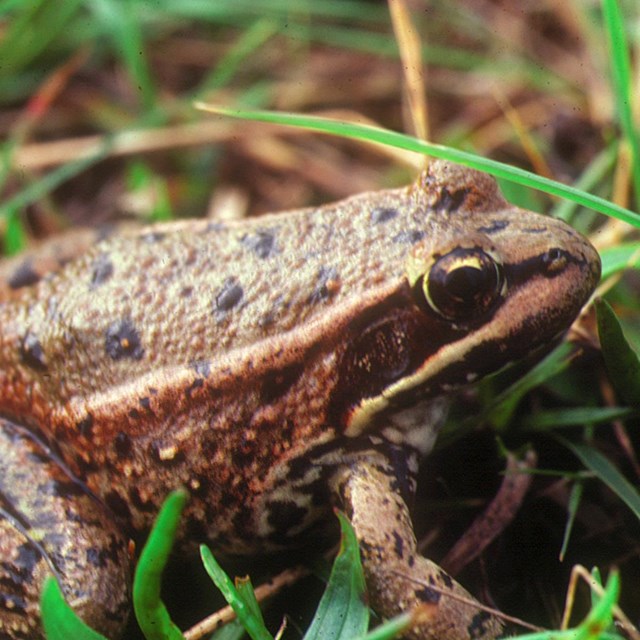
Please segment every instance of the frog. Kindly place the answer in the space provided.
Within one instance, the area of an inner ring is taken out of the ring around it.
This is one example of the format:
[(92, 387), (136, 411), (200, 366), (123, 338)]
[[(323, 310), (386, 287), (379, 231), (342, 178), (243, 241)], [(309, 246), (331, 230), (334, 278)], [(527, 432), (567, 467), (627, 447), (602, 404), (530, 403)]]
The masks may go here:
[(593, 292), (600, 275), (600, 258), (590, 242), (564, 222), (510, 205), (490, 175), (434, 159), (411, 186), (358, 194), (340, 202), (233, 221), (179, 220), (113, 233), (45, 273), (36, 272), (30, 257), (10, 267), (0, 309), (0, 489), (0, 635), (12, 640), (43, 637), (37, 602), (44, 577), (53, 573), (77, 614), (109, 638), (120, 638), (129, 613), (133, 540), (145, 535), (168, 492), (181, 486), (190, 494), (178, 534), (180, 550), (205, 541), (216, 553), (247, 556), (304, 547), (337, 507), (345, 513), (358, 539), (370, 606), (385, 618), (420, 606), (420, 617), (405, 636), (412, 639), (491, 640), (503, 634), (503, 624), (439, 566), (418, 552), (410, 513), (419, 465), (431, 450), (457, 391), (506, 366), (545, 351), (562, 338)]

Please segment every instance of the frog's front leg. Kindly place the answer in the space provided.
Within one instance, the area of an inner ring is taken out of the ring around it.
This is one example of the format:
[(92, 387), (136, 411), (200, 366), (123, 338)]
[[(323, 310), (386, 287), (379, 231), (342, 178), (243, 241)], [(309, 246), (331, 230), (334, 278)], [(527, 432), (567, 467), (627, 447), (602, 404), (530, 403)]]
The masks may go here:
[(0, 418), (0, 568), (0, 637), (10, 640), (41, 638), (43, 634), (39, 610), (39, 597), (44, 578), (49, 574), (58, 577), (68, 602), (87, 623), (111, 637), (118, 637), (127, 619), (129, 606), (130, 559), (128, 537), (122, 533), (105, 508), (68, 475), (47, 449), (22, 428)]
[[(349, 465), (339, 477), (336, 488), (359, 541), (362, 561), (371, 604), (375, 610), (388, 618), (426, 603), (424, 621), (406, 636), (416, 640), (466, 640), (473, 639), (492, 640), (500, 635), (503, 626), (496, 618), (472, 604), (474, 598), (438, 566), (419, 554), (416, 547), (416, 541), (407, 507), (400, 494), (398, 477), (393, 466), (381, 457), (359, 460)], [(447, 592), (464, 599), (466, 602), (447, 596)]]

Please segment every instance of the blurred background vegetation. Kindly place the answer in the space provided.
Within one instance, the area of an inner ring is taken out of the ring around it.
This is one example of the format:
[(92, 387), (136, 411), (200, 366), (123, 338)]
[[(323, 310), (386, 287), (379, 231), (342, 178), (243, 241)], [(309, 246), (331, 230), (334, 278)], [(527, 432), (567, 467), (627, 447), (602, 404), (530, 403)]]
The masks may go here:
[[(148, 222), (175, 217), (236, 217), (323, 203), (361, 191), (406, 183), (414, 177), (423, 160), (397, 150), (251, 122), (234, 121), (194, 110), (194, 99), (225, 105), (331, 115), (413, 133), (397, 44), (386, 2), (370, 0), (79, 0), (0, 0), (0, 225), (6, 253), (12, 254), (68, 228), (132, 220)], [(632, 145), (621, 141), (620, 102), (612, 79), (611, 52), (599, 1), (409, 0), (410, 15), (422, 40), (430, 140), (484, 155), (586, 188), (616, 203), (634, 208)], [(540, 468), (555, 472), (537, 477), (514, 523), (470, 571), (471, 590), (494, 597), (499, 607), (538, 624), (558, 626), (571, 563), (623, 568), (623, 608), (638, 622), (639, 520), (601, 483), (590, 480), (577, 459), (542, 428), (522, 427), (538, 410), (616, 404), (595, 350), (587, 348), (569, 375), (525, 398), (509, 429), (499, 433), (512, 451), (531, 442), (538, 452)], [(485, 429), (439, 449), (430, 461), (416, 517), (433, 533), (429, 554), (443, 554), (496, 489), (503, 464), (493, 431)], [(605, 423), (598, 443), (636, 485), (638, 478), (636, 419), (630, 429)], [(632, 229), (575, 207), (566, 215), (603, 248), (633, 237)], [(610, 296), (632, 336), (637, 336), (637, 276), (632, 270)], [(504, 184), (509, 199), (539, 212), (563, 207), (542, 194)], [(640, 6), (636, 0), (619, 1), (632, 54), (640, 51)], [(577, 480), (584, 487), (576, 514), (568, 518)], [(296, 637), (306, 614), (293, 614), (288, 637)], [(595, 434), (588, 423), (576, 428), (577, 437)], [(563, 560), (557, 558), (565, 537), (570, 538)], [(473, 408), (483, 399), (476, 396), (466, 398)]]

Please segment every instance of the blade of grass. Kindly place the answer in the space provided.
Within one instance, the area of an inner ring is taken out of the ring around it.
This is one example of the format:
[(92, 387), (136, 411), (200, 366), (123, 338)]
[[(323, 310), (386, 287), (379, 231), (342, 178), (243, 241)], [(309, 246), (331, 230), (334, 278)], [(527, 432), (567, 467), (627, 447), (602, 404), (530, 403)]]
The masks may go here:
[(390, 640), (397, 637), (408, 629), (414, 622), (415, 615), (414, 612), (406, 612), (384, 622), (368, 633), (364, 636), (360, 636), (357, 640)]
[(640, 519), (640, 495), (636, 489), (605, 456), (592, 447), (587, 445), (574, 443), (560, 436), (555, 435), (559, 441), (579, 458), (583, 465), (589, 469), (617, 495), (632, 511), (637, 518)]
[(203, 564), (209, 576), (233, 609), (238, 619), (242, 624), (246, 631), (253, 640), (273, 640), (273, 638), (264, 625), (261, 614), (259, 617), (254, 615), (252, 608), (239, 593), (235, 585), (222, 569), (215, 559), (210, 549), (205, 545), (200, 545), (200, 553)]
[(597, 299), (595, 305), (597, 317), (598, 332), (605, 364), (612, 384), (618, 395), (626, 401), (630, 406), (637, 406), (640, 395), (640, 359), (624, 335), (622, 328), (611, 306), (603, 299)]
[(265, 43), (278, 33), (278, 25), (272, 19), (264, 18), (257, 21), (242, 33), (235, 44), (231, 47), (219, 61), (211, 72), (200, 85), (197, 93), (201, 95), (220, 88), (228, 84), (238, 72), (244, 61)]
[(520, 401), (528, 391), (542, 384), (552, 377), (567, 369), (575, 357), (576, 353), (572, 344), (564, 342), (559, 345), (509, 387), (493, 398), (492, 402), (483, 410), (483, 419), (487, 419), (497, 430), (506, 428)]
[[(343, 20), (351, 20), (368, 23), (380, 23), (388, 20), (388, 14), (385, 7), (360, 0), (324, 0), (320, 2), (303, 2), (287, 0), (268, 0), (269, 16), (289, 21), (301, 18), (311, 21), (315, 19), (324, 18), (339, 22)], [(225, 24), (246, 25), (243, 19), (253, 20), (257, 17), (265, 15), (265, 7), (253, 0), (198, 0), (183, 0), (171, 3), (166, 9), (173, 15), (218, 22)]]
[(618, 116), (623, 133), (630, 146), (632, 157), (632, 174), (634, 186), (636, 207), (640, 209), (640, 140), (633, 116), (633, 108), (634, 98), (632, 89), (631, 70), (629, 55), (629, 44), (627, 39), (622, 15), (617, 0), (603, 0), (602, 5), (605, 27), (609, 41), (613, 86)]
[(581, 205), (619, 219), (640, 228), (640, 215), (596, 196), (516, 167), (506, 165), (474, 154), (438, 144), (425, 142), (408, 135), (377, 127), (355, 123), (343, 122), (321, 117), (257, 110), (236, 109), (196, 102), (194, 106), (201, 110), (219, 115), (243, 119), (304, 128), (329, 134), (387, 145), (455, 162), (512, 182), (533, 188), (549, 194), (569, 199)]
[(170, 555), (182, 511), (187, 500), (187, 493), (182, 490), (171, 493), (164, 502), (142, 552), (135, 572), (133, 588), (133, 602), (136, 619), (147, 640), (184, 640), (184, 636), (173, 622), (161, 598), (161, 589), (162, 573)]
[(80, 10), (82, 0), (67, 0), (57, 3), (40, 0), (36, 2), (22, 2), (17, 5), (18, 10), (6, 24), (0, 42), (0, 77), (7, 77), (22, 70), (38, 56), (49, 49), (52, 41), (68, 28), (76, 12)]
[(128, 70), (133, 82), (140, 90), (143, 104), (146, 110), (151, 110), (157, 103), (157, 92), (145, 53), (145, 45), (141, 27), (144, 23), (137, 8), (144, 9), (134, 0), (94, 0), (90, 5), (99, 21), (105, 25), (106, 31), (114, 40), (114, 50), (120, 53)]
[(345, 515), (337, 511), (341, 529), (341, 544), (339, 553), (334, 562), (326, 589), (319, 604), (311, 624), (305, 635), (303, 640), (348, 640), (367, 631), (369, 617), (369, 610), (365, 602), (366, 589), (356, 536)]
[(570, 496), (567, 511), (567, 520), (565, 526), (559, 557), (560, 562), (563, 562), (569, 543), (571, 534), (583, 493), (584, 485), (583, 481), (578, 481), (573, 484)]
[(626, 407), (578, 407), (562, 409), (542, 410), (522, 418), (521, 427), (538, 431), (552, 430), (558, 428), (578, 426), (586, 424), (595, 425), (628, 418), (636, 414), (633, 409)]
[(77, 640), (107, 640), (104, 636), (89, 627), (76, 615), (74, 611), (66, 601), (57, 581), (53, 576), (48, 576), (44, 583), (41, 599), (42, 620), (47, 640), (66, 640), (70, 638)]
[(636, 269), (640, 268), (640, 243), (629, 243), (607, 248), (601, 251), (602, 266), (601, 279), (604, 280), (616, 273), (628, 269)]
[[(618, 148), (618, 144), (611, 144), (595, 156), (574, 184), (574, 187), (583, 191), (588, 191), (595, 187), (612, 169), (617, 158)], [(561, 219), (568, 222), (578, 206), (575, 202), (568, 200), (560, 200), (555, 205), (550, 212), (551, 216)]]
[(620, 580), (617, 572), (611, 571), (602, 597), (594, 604), (588, 614), (577, 627), (560, 631), (546, 631), (518, 636), (518, 640), (623, 640), (623, 636), (607, 630), (612, 626), (614, 608), (616, 607), (620, 591)]

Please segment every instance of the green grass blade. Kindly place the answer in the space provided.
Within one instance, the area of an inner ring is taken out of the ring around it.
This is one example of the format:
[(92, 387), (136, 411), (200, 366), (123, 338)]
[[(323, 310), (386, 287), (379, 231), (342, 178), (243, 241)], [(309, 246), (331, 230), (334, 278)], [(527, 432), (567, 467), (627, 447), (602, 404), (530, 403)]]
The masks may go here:
[(399, 615), (383, 623), (365, 635), (358, 638), (358, 640), (391, 640), (398, 637), (402, 633), (414, 622), (414, 615), (411, 611)]
[(202, 94), (219, 89), (227, 85), (238, 73), (244, 61), (252, 55), (255, 55), (257, 50), (279, 32), (277, 23), (270, 19), (264, 18), (257, 21), (243, 32), (236, 42), (220, 60), (209, 75), (200, 85), (197, 93)]
[(141, 554), (134, 577), (133, 592), (133, 605), (137, 621), (147, 640), (184, 640), (184, 636), (172, 621), (161, 599), (161, 589), (162, 573), (171, 552), (183, 508), (187, 500), (187, 493), (181, 489), (170, 494), (165, 501), (158, 515)]
[(257, 110), (245, 110), (228, 108), (197, 102), (194, 107), (214, 114), (237, 118), (298, 127), (344, 137), (378, 143), (459, 163), (521, 185), (536, 189), (549, 194), (570, 199), (576, 203), (609, 216), (617, 218), (640, 228), (640, 215), (596, 196), (516, 167), (509, 166), (474, 154), (442, 145), (422, 141), (408, 135), (368, 125), (343, 122), (321, 117)]
[(6, 221), (7, 219), (4, 237), (4, 251), (6, 255), (10, 256), (18, 254), (25, 248), (27, 243), (25, 230), (22, 218), (18, 215), (16, 210), (7, 211)]
[(607, 278), (614, 274), (627, 269), (636, 269), (640, 268), (640, 243), (629, 243), (607, 248), (602, 251), (600, 255), (602, 260), (602, 272), (601, 276), (602, 280)]
[(114, 41), (114, 50), (120, 53), (132, 79), (132, 83), (139, 88), (143, 104), (146, 110), (152, 110), (158, 102), (155, 84), (146, 57), (144, 39), (142, 33), (143, 21), (137, 9), (144, 10), (143, 6), (135, 0), (94, 0), (89, 5), (95, 13), (97, 19), (103, 26), (104, 32), (112, 37)]
[(575, 628), (559, 631), (549, 631), (539, 632), (518, 636), (518, 640), (624, 640), (623, 636), (606, 630), (611, 627), (613, 619), (613, 610), (617, 602), (620, 591), (620, 582), (618, 572), (612, 571), (609, 576), (603, 595), (598, 599), (582, 622)]
[(620, 124), (625, 137), (630, 146), (632, 157), (632, 173), (636, 202), (636, 207), (640, 209), (640, 140), (633, 116), (634, 101), (635, 97), (632, 90), (631, 69), (629, 54), (629, 44), (627, 40), (623, 19), (617, 0), (603, 0), (602, 4), (604, 20), (609, 43), (612, 73), (613, 87)]
[(11, 19), (6, 23), (0, 43), (0, 77), (6, 78), (23, 70), (39, 56), (44, 54), (52, 48), (53, 41), (70, 28), (72, 20), (81, 7), (83, 0), (65, 0), (61, 2), (51, 2), (47, 0), (39, 0), (18, 3)]
[(261, 614), (258, 616), (254, 615), (252, 603), (247, 604), (244, 597), (238, 590), (231, 580), (222, 569), (215, 559), (210, 549), (204, 545), (200, 545), (200, 552), (204, 567), (210, 577), (234, 611), (239, 621), (253, 640), (273, 640), (273, 636), (268, 631), (264, 625)]
[(575, 407), (571, 408), (538, 411), (522, 419), (522, 427), (539, 431), (543, 431), (583, 425), (596, 425), (637, 416), (637, 411), (627, 407)]
[(532, 389), (542, 384), (550, 378), (560, 373), (568, 368), (573, 360), (575, 352), (574, 347), (567, 342), (563, 342), (515, 382), (495, 397), (483, 413), (483, 419), (487, 419), (497, 430), (504, 429), (509, 423), (511, 418), (521, 399)]
[(341, 529), (341, 544), (340, 551), (333, 565), (327, 587), (322, 597), (312, 622), (304, 637), (304, 640), (350, 640), (356, 636), (362, 634), (367, 630), (369, 619), (369, 610), (365, 602), (366, 589), (359, 551), (359, 545), (352, 527), (344, 514), (337, 512)]
[(585, 467), (591, 471), (615, 493), (633, 512), (638, 519), (640, 519), (640, 495), (636, 489), (605, 456), (592, 447), (587, 445), (574, 443), (559, 436), (556, 436), (560, 442), (574, 453), (581, 461)]
[[(338, 22), (345, 21), (352, 21), (378, 24), (388, 22), (388, 12), (385, 6), (381, 6), (360, 0), (324, 0), (320, 2), (301, 2), (297, 0), (269, 0), (268, 11), (270, 16), (289, 22), (302, 19), (308, 21), (327, 19)], [(252, 0), (197, 0), (183, 0), (167, 4), (167, 11), (174, 16), (225, 24), (246, 25), (248, 20), (253, 20), (257, 17), (266, 15), (265, 6)]]
[[(577, 189), (588, 192), (595, 187), (608, 174), (612, 171), (617, 158), (618, 148), (618, 144), (611, 144), (596, 155), (573, 185)], [(550, 215), (568, 222), (571, 218), (578, 206), (577, 203), (567, 199), (562, 199), (555, 204), (551, 210)]]
[(618, 394), (631, 406), (637, 406), (640, 398), (640, 361), (637, 355), (625, 337), (620, 324), (614, 312), (609, 303), (602, 299), (598, 299), (595, 304), (597, 316), (598, 331), (603, 355), (610, 380)]
[(569, 543), (571, 535), (582, 496), (584, 487), (584, 483), (581, 481), (576, 481), (572, 487), (567, 510), (567, 520), (564, 531), (559, 557), (560, 562), (563, 562)]
[(226, 624), (208, 637), (208, 640), (241, 640), (246, 637), (246, 632), (244, 628), (237, 619), (235, 619)]
[(47, 640), (68, 640), (72, 638), (76, 640), (107, 640), (104, 636), (92, 629), (79, 618), (65, 600), (57, 580), (52, 576), (48, 576), (44, 583), (41, 598), (41, 610), (44, 629)]

